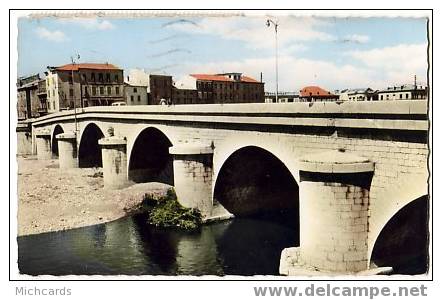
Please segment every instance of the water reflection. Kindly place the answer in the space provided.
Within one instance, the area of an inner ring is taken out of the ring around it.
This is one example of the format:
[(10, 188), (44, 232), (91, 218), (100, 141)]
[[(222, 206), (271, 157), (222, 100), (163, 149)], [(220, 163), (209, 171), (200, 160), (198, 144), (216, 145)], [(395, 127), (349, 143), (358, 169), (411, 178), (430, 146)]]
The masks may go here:
[(227, 274), (242, 275), (264, 274), (277, 275), (278, 271), (280, 253), (283, 248), (296, 245), (298, 241), (292, 224), (286, 224), (260, 219), (236, 219), (204, 226), (197, 232), (190, 233), (174, 229), (157, 228), (146, 224), (146, 217), (142, 215), (130, 216), (110, 223), (65, 231), (28, 236), (18, 238), (19, 254), (19, 268), (21, 273), (34, 275), (47, 274), (55, 275), (82, 274), (88, 275), (92, 274), (163, 275), (223, 275)]

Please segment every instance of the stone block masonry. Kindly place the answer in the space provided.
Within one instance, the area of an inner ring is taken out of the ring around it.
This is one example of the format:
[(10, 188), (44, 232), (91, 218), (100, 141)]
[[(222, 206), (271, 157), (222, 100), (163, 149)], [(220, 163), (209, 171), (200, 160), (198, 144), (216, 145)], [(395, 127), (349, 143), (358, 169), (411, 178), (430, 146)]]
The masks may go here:
[(102, 156), (103, 170), (103, 176), (104, 184), (105, 188), (114, 189), (119, 189), (128, 186), (127, 165), (126, 139), (122, 137), (111, 136), (99, 140), (99, 144), (101, 145)]
[(332, 151), (308, 156), (301, 159), (300, 184), (300, 261), (308, 266), (320, 270), (335, 272), (345, 272), (352, 273), (366, 270), (369, 264), (368, 249), (368, 224), (369, 188), (375, 165), (367, 159), (348, 154), (342, 151)]
[[(173, 147), (169, 148), (173, 158), (175, 189), (180, 202), (185, 206), (198, 208), (205, 214), (213, 213), (213, 195), (220, 172), (231, 156), (245, 147), (257, 147), (274, 155), (289, 171), (300, 190), (300, 217), (320, 223), (311, 225), (312, 231), (317, 225), (326, 229), (316, 231), (326, 237), (318, 240), (304, 241), (317, 248), (321, 255), (311, 256), (310, 261), (321, 269), (351, 271), (361, 269), (369, 260), (360, 253), (370, 253), (383, 227), (400, 209), (417, 198), (428, 194), (428, 121), (426, 101), (372, 101), (374, 102), (323, 103), (257, 104), (229, 105), (195, 105), (120, 107), (89, 107), (77, 114), (78, 128), (83, 128), (92, 122), (104, 132), (110, 125), (115, 129), (116, 135), (127, 138), (126, 152), (128, 161), (134, 153), (135, 141), (146, 128), (155, 128), (168, 138)], [(64, 131), (74, 130), (74, 115), (72, 111), (66, 111), (39, 118), (32, 122), (33, 139), (42, 154), (45, 148), (36, 132), (53, 132), (55, 125), (61, 125)], [(344, 156), (361, 156), (368, 161), (361, 164), (343, 160), (325, 165), (326, 161), (299, 161), (300, 157), (340, 149), (345, 149)], [(187, 145), (186, 150), (173, 151), (178, 147)], [(308, 254), (301, 243), (300, 254)], [(333, 177), (341, 177), (342, 181), (332, 181)], [(311, 215), (303, 213), (302, 209), (310, 210)], [(310, 196), (316, 203), (304, 200)], [(103, 168), (107, 164), (103, 154)], [(366, 239), (368, 230), (367, 243), (360, 242)], [(153, 140), (152, 149), (157, 146)], [(315, 165), (310, 169), (306, 164)], [(347, 179), (360, 178), (356, 181)], [(190, 145), (199, 144), (196, 148)], [(303, 235), (301, 226), (301, 240)]]
[(201, 211), (203, 217), (207, 217), (211, 216), (212, 210), (212, 163), (213, 149), (209, 146), (192, 143), (183, 143), (170, 148), (170, 152), (173, 156), (174, 180), (176, 194), (180, 204), (186, 207), (196, 208)]
[(56, 138), (58, 142), (59, 156), (59, 165), (60, 169), (78, 168), (78, 158), (76, 138), (76, 134), (73, 132), (71, 133), (67, 133), (57, 134)]
[(52, 158), (51, 145), (51, 135), (49, 131), (43, 131), (36, 133), (37, 158), (42, 160), (46, 159), (50, 159)]

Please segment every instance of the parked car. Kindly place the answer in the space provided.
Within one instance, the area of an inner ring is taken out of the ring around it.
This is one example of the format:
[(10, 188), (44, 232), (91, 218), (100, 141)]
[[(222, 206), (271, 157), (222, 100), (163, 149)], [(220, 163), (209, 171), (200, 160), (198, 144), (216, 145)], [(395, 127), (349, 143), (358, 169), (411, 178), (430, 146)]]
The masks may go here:
[(110, 105), (112, 106), (126, 106), (126, 103), (124, 102), (115, 102)]

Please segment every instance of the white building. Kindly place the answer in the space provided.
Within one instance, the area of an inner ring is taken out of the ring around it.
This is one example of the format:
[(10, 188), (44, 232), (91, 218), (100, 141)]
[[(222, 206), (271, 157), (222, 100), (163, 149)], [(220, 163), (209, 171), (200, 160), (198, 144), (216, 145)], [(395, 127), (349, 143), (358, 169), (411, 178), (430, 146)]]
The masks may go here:
[(134, 85), (127, 83), (125, 83), (125, 96), (126, 104), (129, 105), (148, 105), (148, 101), (149, 97), (148, 88), (147, 86), (139, 85)]
[[(278, 103), (285, 103), (298, 102), (299, 100), (299, 93), (295, 92), (278, 92)], [(276, 103), (276, 93), (272, 92), (266, 92), (265, 95), (265, 103)]]
[(389, 100), (412, 100), (427, 99), (427, 88), (425, 85), (411, 84), (407, 84), (405, 85), (389, 87), (385, 89), (379, 91), (378, 95), (378, 99), (382, 101)]
[(339, 92), (339, 101), (376, 101), (377, 99), (377, 92), (373, 90), (370, 88), (357, 88), (355, 89), (346, 89)]

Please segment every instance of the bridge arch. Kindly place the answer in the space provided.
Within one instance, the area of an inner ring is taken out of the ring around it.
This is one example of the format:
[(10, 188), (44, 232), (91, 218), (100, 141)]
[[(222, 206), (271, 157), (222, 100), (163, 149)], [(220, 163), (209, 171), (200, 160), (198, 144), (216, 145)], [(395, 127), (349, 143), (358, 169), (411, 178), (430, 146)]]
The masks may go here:
[(101, 148), (97, 141), (104, 137), (104, 133), (97, 124), (91, 122), (86, 125), (81, 133), (78, 154), (79, 168), (102, 167), (102, 157)]
[(284, 162), (272, 153), (264, 148), (252, 145), (243, 147), (233, 152), (224, 162), (220, 168), (217, 177), (214, 182), (214, 205), (219, 203), (231, 213), (237, 216), (258, 215), (262, 215), (280, 213), (288, 211), (294, 215), (293, 218), (299, 221), (299, 190), (297, 182)]
[(173, 144), (167, 135), (161, 130), (155, 127), (150, 126), (142, 129), (135, 137), (130, 151), (128, 167), (128, 174), (129, 180), (139, 183), (144, 182), (159, 182), (171, 185), (174, 183), (173, 162), (173, 158), (171, 154), (169, 154), (169, 149)]
[(51, 149), (53, 157), (57, 158), (59, 155), (58, 146), (58, 142), (56, 138), (56, 135), (60, 134), (65, 132), (63, 128), (60, 124), (57, 124), (53, 127), (51, 137)]
[[(371, 262), (379, 266), (386, 264), (395, 264), (400, 270), (402, 267), (399, 254), (402, 250), (403, 261), (416, 254), (422, 255), (422, 251), (428, 251), (428, 218), (429, 204), (427, 180), (428, 176), (424, 173), (405, 176), (394, 183), (380, 196), (373, 201), (370, 214), (369, 225), (368, 253)], [(404, 273), (409, 272), (405, 269)]]
[(381, 230), (374, 244), (371, 256), (371, 262), (379, 267), (388, 266), (393, 267), (394, 273), (405, 274), (424, 274), (428, 269), (428, 243), (429, 239), (428, 224), (428, 211), (429, 205), (428, 196), (426, 195), (414, 200), (402, 207), (398, 212), (394, 214)]

